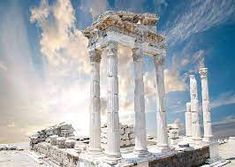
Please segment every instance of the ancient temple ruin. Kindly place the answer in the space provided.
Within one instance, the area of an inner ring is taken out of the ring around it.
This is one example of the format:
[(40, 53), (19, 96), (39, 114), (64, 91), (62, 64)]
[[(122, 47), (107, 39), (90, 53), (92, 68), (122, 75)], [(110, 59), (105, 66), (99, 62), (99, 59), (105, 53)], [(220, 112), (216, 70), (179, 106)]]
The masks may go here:
[(123, 45), (132, 49), (132, 53), (134, 68), (134, 78), (135, 82), (134, 93), (134, 103), (135, 121), (134, 125), (135, 133), (135, 153), (141, 156), (148, 155), (148, 151), (146, 145), (145, 108), (144, 93), (143, 70), (143, 60), (144, 54), (152, 56), (154, 61), (156, 74), (156, 87), (158, 107), (157, 112), (157, 125), (158, 129), (157, 133), (158, 141), (158, 147), (163, 150), (168, 149), (168, 144), (166, 126), (165, 98), (164, 77), (164, 62), (166, 54), (164, 37), (156, 32), (155, 27), (159, 19), (156, 15), (150, 14), (136, 14), (128, 12), (107, 12), (97, 18), (96, 20), (92, 25), (83, 31), (84, 35), (89, 39), (89, 43), (88, 47), (89, 51), (90, 61), (92, 67), (91, 74), (90, 105), (91, 105), (90, 112), (90, 152), (93, 153), (101, 152), (100, 129), (100, 68), (101, 54), (106, 48), (107, 52), (107, 78), (108, 86), (107, 90), (108, 94), (107, 125), (107, 146), (105, 152), (108, 158), (113, 161), (117, 160), (121, 157), (120, 150), (119, 114), (118, 113), (119, 108), (118, 91), (118, 58), (117, 53), (118, 45)]
[[(201, 134), (199, 118), (199, 106), (197, 90), (197, 82), (193, 75), (190, 76), (190, 101), (187, 105), (186, 116), (186, 136), (179, 136), (179, 122), (167, 127), (166, 115), (164, 77), (164, 66), (166, 54), (165, 37), (160, 34), (156, 31), (156, 25), (159, 19), (156, 15), (147, 13), (142, 14), (127, 12), (113, 12), (109, 11), (99, 16), (90, 27), (86, 28), (83, 33), (89, 40), (88, 46), (91, 69), (90, 102), (90, 137), (84, 137), (72, 135), (60, 137), (61, 133), (51, 135), (41, 141), (41, 137), (31, 138), (36, 142), (32, 145), (32, 149), (49, 157), (63, 166), (79, 166), (83, 167), (98, 166), (137, 166), (141, 167), (168, 166), (194, 166), (202, 164), (210, 157), (209, 146), (208, 142), (212, 138), (210, 113), (209, 108), (209, 100), (206, 68), (201, 69), (200, 73), (202, 81), (202, 88), (204, 131), (204, 141), (201, 140)], [(121, 125), (119, 121), (119, 97), (118, 74), (118, 57), (117, 52), (119, 44), (132, 49), (132, 56), (134, 68), (134, 114), (134, 119), (133, 126)], [(144, 90), (143, 72), (143, 62), (144, 55), (152, 56), (155, 67), (156, 95), (157, 106), (156, 113), (157, 137), (147, 137), (146, 128)], [(100, 63), (102, 60), (101, 54), (105, 51), (107, 52), (106, 57), (108, 106), (107, 109), (107, 125), (101, 126), (100, 79)]]
[(186, 135), (189, 139), (193, 139), (196, 143), (196, 141), (200, 142), (203, 138), (203, 141), (207, 142), (211, 142), (213, 136), (212, 133), (211, 115), (210, 111), (209, 100), (208, 81), (207, 77), (208, 73), (208, 69), (204, 67), (199, 68), (199, 72), (201, 80), (201, 88), (202, 102), (203, 122), (203, 127), (204, 135), (202, 139), (202, 137), (201, 128), (200, 130), (199, 110), (198, 92), (197, 89), (197, 82), (195, 78), (195, 75), (190, 75), (190, 95), (191, 101), (187, 103), (186, 102), (185, 122)]

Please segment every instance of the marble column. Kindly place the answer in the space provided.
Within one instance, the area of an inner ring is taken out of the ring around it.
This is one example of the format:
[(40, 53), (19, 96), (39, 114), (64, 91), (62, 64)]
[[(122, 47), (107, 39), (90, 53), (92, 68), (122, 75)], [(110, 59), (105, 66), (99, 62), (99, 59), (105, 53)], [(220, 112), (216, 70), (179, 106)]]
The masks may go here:
[(186, 137), (191, 138), (192, 136), (192, 120), (191, 105), (189, 101), (187, 104), (186, 102), (186, 106), (185, 119), (185, 123)]
[(168, 142), (167, 127), (166, 116), (165, 95), (164, 76), (164, 71), (165, 53), (166, 55), (165, 51), (160, 55), (158, 55), (154, 56), (154, 60), (156, 75), (156, 89), (157, 107), (157, 145), (159, 149), (159, 150), (164, 151), (168, 149)]
[(197, 86), (197, 82), (194, 75), (190, 75), (190, 92), (191, 104), (192, 120), (192, 139), (196, 142), (201, 140), (201, 133), (199, 117), (198, 99)]
[(90, 95), (90, 134), (89, 153), (93, 154), (100, 153), (101, 153), (101, 124), (100, 105), (100, 65), (101, 55), (98, 51), (94, 50), (90, 50), (89, 53), (91, 68), (91, 76)]
[(109, 160), (114, 163), (119, 159), (121, 158), (120, 147), (120, 137), (119, 120), (119, 116), (118, 112), (119, 108), (118, 84), (118, 65), (117, 48), (117, 44), (114, 42), (109, 42), (107, 48), (107, 78), (108, 92), (107, 90), (108, 98), (107, 119), (107, 144), (105, 152), (106, 152), (107, 160)]
[(134, 124), (135, 138), (135, 142), (134, 153), (135, 153), (139, 156), (143, 156), (148, 155), (148, 153), (146, 143), (146, 128), (145, 109), (145, 104), (144, 91), (143, 72), (143, 53), (142, 46), (138, 45), (137, 47), (132, 50), (133, 55), (134, 67), (134, 77), (135, 81), (134, 96), (134, 107), (135, 115)]
[(210, 141), (213, 135), (212, 134), (211, 116), (211, 114), (209, 104), (209, 96), (208, 85), (208, 81), (207, 76), (208, 72), (207, 68), (200, 68), (199, 73), (200, 73), (201, 81), (201, 86), (202, 92), (201, 90), (202, 97), (202, 101), (203, 119), (204, 133), (203, 140), (207, 142), (211, 142)]

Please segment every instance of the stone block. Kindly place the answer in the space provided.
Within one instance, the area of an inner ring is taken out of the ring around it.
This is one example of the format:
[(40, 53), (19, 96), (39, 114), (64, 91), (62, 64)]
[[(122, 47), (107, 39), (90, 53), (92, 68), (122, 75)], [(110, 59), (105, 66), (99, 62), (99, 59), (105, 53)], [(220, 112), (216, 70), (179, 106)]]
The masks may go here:
[(134, 133), (129, 133), (129, 139), (134, 139), (135, 138)]
[(50, 139), (51, 146), (52, 145), (56, 145), (57, 143), (57, 141), (58, 135), (53, 135), (49, 137)]
[(75, 140), (67, 139), (65, 142), (66, 149), (67, 148), (74, 148), (75, 144)]
[(66, 141), (65, 137), (59, 137), (55, 140), (57, 141), (58, 148), (65, 148), (65, 139)]
[(120, 135), (123, 135), (125, 133), (124, 129), (120, 128)]
[(131, 129), (128, 127), (126, 128), (125, 129), (125, 133), (128, 133), (126, 134), (131, 133)]
[(128, 140), (129, 138), (127, 133), (126, 133), (122, 135), (121, 136), (121, 140)]

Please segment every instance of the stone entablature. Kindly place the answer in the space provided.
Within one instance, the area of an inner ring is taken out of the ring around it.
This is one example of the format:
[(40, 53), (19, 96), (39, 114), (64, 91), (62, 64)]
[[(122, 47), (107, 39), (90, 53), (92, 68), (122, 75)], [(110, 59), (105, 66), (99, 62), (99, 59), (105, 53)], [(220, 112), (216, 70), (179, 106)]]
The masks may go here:
[(110, 11), (103, 14), (104, 15), (100, 15), (92, 25), (84, 30), (83, 33), (89, 40), (89, 48), (101, 49), (106, 46), (109, 41), (112, 40), (117, 42), (123, 45), (128, 47), (133, 48), (136, 40), (140, 41), (145, 49), (144, 48), (144, 52), (148, 54), (155, 55), (156, 53), (160, 54), (161, 50), (165, 47), (165, 37), (157, 33), (155, 25), (159, 18), (155, 15), (147, 13), (143, 14), (139, 14), (128, 12), (122, 12), (124, 11), (116, 12), (110, 12)]
[(159, 17), (157, 15), (149, 13), (135, 13), (127, 11), (119, 11), (115, 12), (111, 11), (107, 11), (97, 17), (93, 24), (95, 24), (99, 22), (105, 18), (110, 16), (111, 15), (115, 15), (120, 17), (122, 21), (127, 21), (133, 23), (137, 23), (139, 22), (144, 25), (148, 25), (155, 26), (159, 20)]

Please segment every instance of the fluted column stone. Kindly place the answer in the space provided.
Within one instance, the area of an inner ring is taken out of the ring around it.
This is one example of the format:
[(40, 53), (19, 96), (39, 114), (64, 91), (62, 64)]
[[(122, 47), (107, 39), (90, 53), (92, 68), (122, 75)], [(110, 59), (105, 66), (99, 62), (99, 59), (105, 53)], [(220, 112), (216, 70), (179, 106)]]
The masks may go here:
[(139, 156), (144, 156), (148, 154), (146, 143), (146, 128), (145, 109), (145, 101), (144, 94), (143, 69), (143, 52), (142, 47), (139, 43), (132, 51), (133, 55), (134, 67), (134, 77), (135, 81), (134, 96), (134, 106), (135, 116), (134, 123), (135, 139), (135, 143), (134, 152)]
[(158, 55), (154, 56), (154, 60), (156, 75), (156, 89), (157, 107), (157, 145), (159, 149), (163, 151), (168, 149), (168, 138), (167, 131), (166, 112), (165, 95), (164, 76), (164, 71), (165, 53), (166, 55), (165, 51), (160, 55)]
[(107, 119), (107, 144), (105, 152), (106, 152), (107, 158), (109, 160), (114, 163), (121, 157), (120, 148), (120, 140), (119, 119), (119, 112), (118, 114), (119, 106), (118, 85), (118, 65), (117, 48), (117, 44), (114, 42), (109, 42), (108, 46), (107, 47), (107, 76), (108, 92), (107, 90), (108, 98)]
[(211, 114), (210, 110), (209, 101), (208, 81), (208, 76), (207, 78), (208, 72), (207, 68), (200, 68), (199, 73), (200, 73), (201, 81), (201, 86), (202, 102), (203, 120), (204, 129), (204, 133), (203, 140), (207, 142), (210, 142), (213, 135), (212, 134)]
[(190, 92), (191, 104), (192, 120), (192, 139), (196, 142), (201, 140), (201, 133), (199, 117), (198, 99), (197, 86), (197, 82), (194, 75), (190, 75)]
[(192, 117), (191, 108), (191, 104), (189, 101), (187, 104), (186, 102), (186, 106), (185, 119), (185, 123), (186, 137), (191, 138), (192, 136)]
[(91, 50), (90, 49), (89, 54), (91, 69), (91, 76), (90, 95), (90, 127), (89, 132), (90, 130), (90, 135), (89, 152), (93, 154), (100, 153), (101, 151), (101, 124), (100, 105), (100, 69), (101, 53), (95, 50)]

